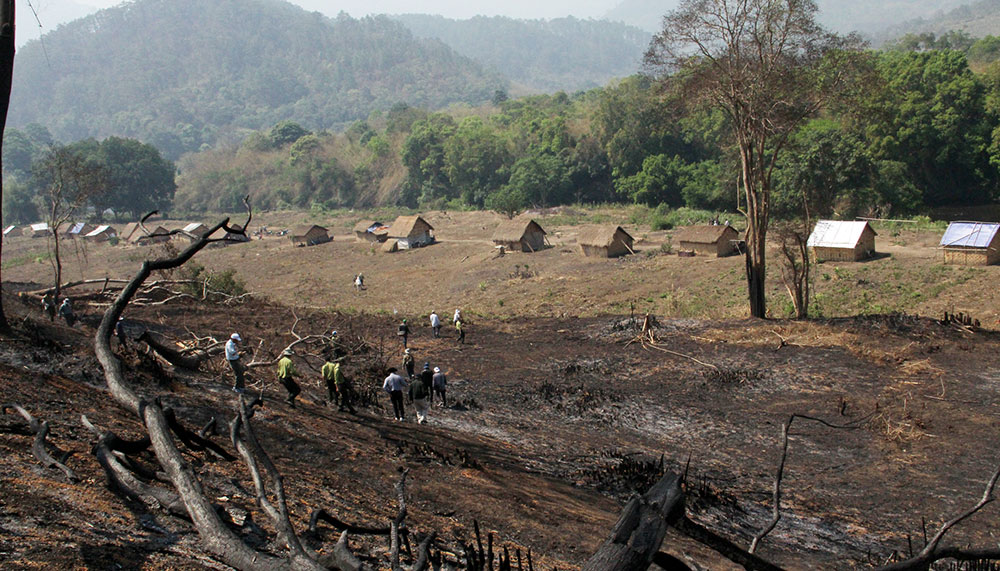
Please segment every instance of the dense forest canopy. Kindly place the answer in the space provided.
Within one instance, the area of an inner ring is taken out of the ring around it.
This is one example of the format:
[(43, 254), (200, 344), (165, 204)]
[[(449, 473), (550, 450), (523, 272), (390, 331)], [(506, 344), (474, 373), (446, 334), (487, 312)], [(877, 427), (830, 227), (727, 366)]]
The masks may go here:
[(451, 50), (438, 40), (417, 40), (403, 26), (384, 17), (356, 20), (344, 15), (333, 20), (276, 0), (221, 0), (207, 3), (190, 0), (137, 0), (78, 20), (19, 50), (8, 125), (17, 127), (35, 122), (45, 124), (59, 140), (116, 135), (132, 137), (155, 144), (170, 159), (232, 137), (232, 132), (260, 129), (289, 118), (315, 129), (334, 128), (399, 102), (435, 109), (453, 102), (487, 102), (498, 89), (507, 89), (506, 80)]

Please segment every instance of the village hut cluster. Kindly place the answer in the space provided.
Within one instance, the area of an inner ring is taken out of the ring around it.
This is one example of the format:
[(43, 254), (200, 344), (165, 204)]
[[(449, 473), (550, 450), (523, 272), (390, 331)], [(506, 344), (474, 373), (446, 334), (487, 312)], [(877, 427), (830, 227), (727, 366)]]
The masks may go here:
[[(818, 220), (807, 238), (807, 249), (815, 261), (862, 261), (876, 256), (876, 232), (868, 221)], [(161, 243), (173, 238), (197, 241), (210, 230), (204, 223), (194, 222), (168, 228), (160, 224), (147, 222), (145, 232), (137, 221), (118, 228), (105, 224), (98, 225), (84, 222), (72, 222), (60, 225), (55, 231), (60, 238), (98, 242), (115, 242), (126, 245), (147, 245)], [(1000, 263), (1000, 222), (954, 221), (948, 226), (939, 243), (945, 264), (990, 265)], [(389, 223), (372, 219), (359, 220), (353, 227), (355, 240), (378, 248), (385, 253), (424, 247), (436, 243), (434, 227), (421, 215), (404, 215)], [(679, 255), (721, 257), (744, 253), (744, 235), (727, 222), (723, 224), (692, 225), (678, 228), (672, 238)], [(537, 220), (524, 215), (499, 223), (494, 230), (491, 241), (500, 252), (536, 253), (550, 247), (548, 233)], [(575, 234), (580, 253), (589, 257), (614, 258), (635, 254), (635, 239), (620, 225), (592, 225), (579, 228)], [(295, 246), (303, 247), (320, 245), (335, 240), (329, 229), (315, 224), (305, 224), (280, 232)], [(52, 236), (54, 231), (45, 222), (22, 226), (12, 225), (3, 228), (3, 238), (23, 237), (40, 238)], [(246, 234), (227, 233), (222, 245), (250, 240)]]

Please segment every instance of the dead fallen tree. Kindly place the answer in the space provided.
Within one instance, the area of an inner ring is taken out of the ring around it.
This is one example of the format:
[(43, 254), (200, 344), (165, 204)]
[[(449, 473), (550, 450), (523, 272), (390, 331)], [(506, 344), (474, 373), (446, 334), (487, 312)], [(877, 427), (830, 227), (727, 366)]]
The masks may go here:
[[(24, 418), (35, 435), (31, 448), (33, 455), (47, 468), (54, 468), (60, 470), (70, 482), (79, 482), (79, 477), (65, 463), (72, 453), (59, 450), (46, 441), (50, 429), (47, 421), (39, 422), (24, 408), (16, 404), (5, 404), (0, 407), (0, 412), (6, 415), (11, 408)], [(59, 460), (48, 451), (48, 447), (56, 448)]]
[(199, 239), (172, 258), (144, 261), (138, 273), (123, 289), (104, 314), (95, 336), (95, 352), (102, 367), (111, 396), (118, 404), (138, 417), (147, 429), (153, 452), (180, 499), (207, 552), (230, 566), (246, 570), (297, 570), (324, 569), (329, 566), (304, 547), (291, 527), (280, 477), (262, 448), (257, 444), (248, 423), (245, 402), (240, 394), (240, 422), (243, 432), (241, 454), (252, 472), (260, 472), (252, 467), (263, 463), (271, 478), (276, 506), (264, 510), (271, 516), (287, 549), (286, 555), (281, 557), (258, 551), (246, 544), (224, 522), (204, 491), (201, 481), (174, 442), (168, 416), (157, 401), (140, 395), (126, 380), (121, 363), (111, 350), (110, 340), (117, 321), (147, 278), (155, 271), (178, 268), (207, 246), (227, 239), (211, 237), (221, 230), (231, 235), (243, 235), (252, 218), (249, 202), (245, 199), (249, 219), (238, 229), (230, 226), (228, 218), (214, 225)]
[(154, 333), (146, 330), (136, 339), (145, 343), (158, 355), (171, 364), (175, 366), (194, 371), (199, 370), (203, 362), (207, 360), (210, 356), (208, 352), (199, 350), (191, 352), (186, 352), (175, 349), (168, 344), (160, 341)]

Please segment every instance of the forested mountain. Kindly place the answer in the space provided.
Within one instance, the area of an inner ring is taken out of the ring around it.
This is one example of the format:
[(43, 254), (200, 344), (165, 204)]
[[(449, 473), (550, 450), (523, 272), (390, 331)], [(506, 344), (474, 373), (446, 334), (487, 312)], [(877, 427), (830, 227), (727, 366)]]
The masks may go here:
[(392, 17), (404, 24), (418, 37), (439, 39), (461, 54), (477, 61), (491, 69), (501, 71), (514, 81), (534, 92), (573, 91), (606, 85), (609, 80), (628, 76), (638, 71), (642, 56), (649, 43), (650, 34), (638, 28), (615, 22), (576, 19), (571, 17), (548, 20), (517, 20), (505, 17), (477, 17), (466, 20), (455, 20), (437, 16), (406, 14)]
[[(824, 25), (835, 31), (843, 33), (854, 31), (858, 31), (868, 35), (880, 34), (887, 28), (898, 24), (902, 19), (923, 18), (931, 18), (941, 13), (967, 4), (969, 0), (885, 0), (874, 2), (867, 0), (817, 0), (819, 11), (818, 20)], [(667, 12), (677, 7), (681, 0), (624, 0), (616, 7), (605, 15), (608, 20), (620, 21), (654, 32), (659, 31), (662, 17)]]
[(111, 135), (134, 137), (154, 144), (169, 157), (213, 143), (235, 129), (261, 129), (288, 118), (317, 129), (336, 127), (401, 102), (434, 109), (456, 101), (479, 103), (490, 99), (497, 89), (506, 89), (506, 80), (455, 52), (437, 40), (418, 40), (400, 24), (382, 16), (356, 20), (344, 15), (332, 20), (279, 0), (138, 0), (74, 21), (45, 36), (44, 43), (31, 42), (18, 52), (8, 127), (17, 127), (34, 122), (47, 126), (56, 139), (66, 141)]
[(916, 34), (927, 33), (942, 34), (952, 31), (962, 31), (974, 38), (1000, 35), (1000, 0), (980, 0), (980, 1), (960, 6), (949, 11), (937, 13), (936, 15), (911, 20), (890, 28), (881, 36), (877, 36), (876, 40), (890, 39), (902, 36), (906, 34)]

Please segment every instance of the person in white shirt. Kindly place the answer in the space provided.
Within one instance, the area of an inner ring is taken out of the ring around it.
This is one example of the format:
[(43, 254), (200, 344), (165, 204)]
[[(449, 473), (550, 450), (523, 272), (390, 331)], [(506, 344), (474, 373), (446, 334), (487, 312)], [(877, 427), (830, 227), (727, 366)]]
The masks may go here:
[(388, 393), (393, 406), (394, 416), (397, 421), (401, 421), (405, 419), (405, 414), (403, 400), (403, 391), (408, 388), (408, 383), (401, 375), (397, 374), (397, 369), (393, 367), (388, 369), (389, 375), (384, 379), (383, 390)]
[(440, 333), (441, 323), (440, 319), (435, 310), (430, 313), (430, 322), (432, 327), (433, 333), (433, 337), (438, 338), (440, 337)]
[(225, 346), (225, 358), (233, 371), (235, 378), (235, 383), (232, 390), (238, 393), (242, 393), (245, 388), (245, 384), (244, 375), (245, 369), (240, 359), (239, 346), (237, 344), (243, 341), (238, 333), (233, 333), (230, 337)]

